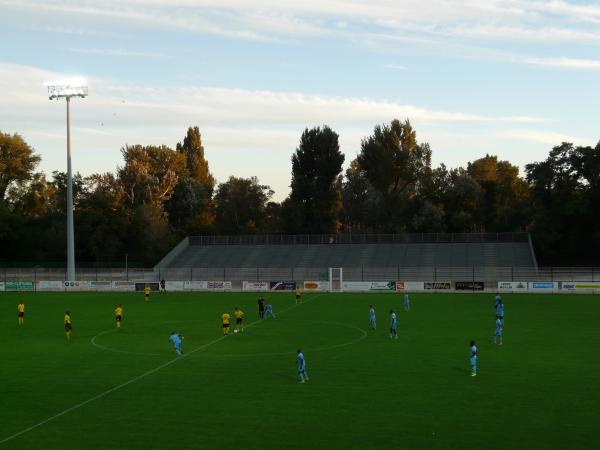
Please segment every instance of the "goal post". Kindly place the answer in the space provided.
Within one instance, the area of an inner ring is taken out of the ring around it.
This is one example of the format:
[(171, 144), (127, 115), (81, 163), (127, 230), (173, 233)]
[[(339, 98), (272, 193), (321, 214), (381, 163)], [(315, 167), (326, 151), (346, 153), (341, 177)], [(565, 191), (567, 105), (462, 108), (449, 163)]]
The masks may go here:
[(343, 292), (343, 268), (340, 267), (336, 268), (329, 267), (329, 292)]

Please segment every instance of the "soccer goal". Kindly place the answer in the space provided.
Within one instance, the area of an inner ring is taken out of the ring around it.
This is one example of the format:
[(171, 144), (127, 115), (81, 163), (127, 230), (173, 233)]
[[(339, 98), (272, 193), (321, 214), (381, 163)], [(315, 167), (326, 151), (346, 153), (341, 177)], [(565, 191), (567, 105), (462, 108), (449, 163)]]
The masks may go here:
[(329, 288), (330, 292), (342, 292), (343, 290), (342, 286), (343, 282), (343, 270), (340, 266), (340, 268), (329, 268)]

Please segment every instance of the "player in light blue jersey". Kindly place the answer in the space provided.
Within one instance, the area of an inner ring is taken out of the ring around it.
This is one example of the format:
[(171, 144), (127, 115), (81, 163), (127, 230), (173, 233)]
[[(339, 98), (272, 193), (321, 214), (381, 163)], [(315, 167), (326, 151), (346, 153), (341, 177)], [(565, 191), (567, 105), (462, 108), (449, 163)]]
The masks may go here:
[(405, 293), (404, 296), (404, 310), (405, 312), (409, 312), (410, 310), (409, 296), (408, 293)]
[(475, 341), (471, 341), (470, 344), (470, 354), (471, 376), (475, 377), (477, 373), (477, 348), (475, 344)]
[(376, 316), (375, 311), (373, 305), (369, 305), (369, 309), (370, 325), (372, 330), (376, 330)]
[(271, 304), (270, 303), (266, 305), (266, 308), (264, 317), (265, 319), (269, 317), (273, 319), (277, 318), (276, 317), (273, 312), (273, 308)]
[(499, 293), (497, 293), (495, 299), (495, 306), (496, 308), (501, 301), (502, 301), (501, 297)]
[(504, 322), (504, 305), (502, 302), (502, 300), (501, 300), (497, 303), (496, 308), (496, 315), (501, 321), (503, 325)]
[(390, 310), (390, 321), (391, 319), (390, 328), (390, 339), (395, 338), (393, 339), (398, 339), (397, 330), (397, 320), (396, 313), (392, 310)]
[(502, 345), (503, 343), (503, 325), (502, 321), (499, 316), (497, 316), (496, 321), (496, 325), (495, 332), (493, 338), (493, 343), (495, 344)]
[(299, 348), (297, 351), (297, 356), (298, 374), (300, 383), (304, 383), (309, 380), (306, 369), (306, 362), (303, 354), (301, 349)]
[(182, 344), (183, 336), (177, 332), (173, 331), (170, 336), (169, 339), (173, 344), (177, 355), (181, 355), (183, 354), (182, 347), (181, 349)]

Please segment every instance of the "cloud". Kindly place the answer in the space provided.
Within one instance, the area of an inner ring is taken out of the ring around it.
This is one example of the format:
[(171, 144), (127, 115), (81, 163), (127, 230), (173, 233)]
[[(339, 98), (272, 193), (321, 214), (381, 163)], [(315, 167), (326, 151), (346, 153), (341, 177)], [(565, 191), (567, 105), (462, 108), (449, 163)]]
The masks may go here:
[(523, 60), (527, 64), (544, 66), (563, 69), (586, 70), (600, 70), (600, 60), (565, 58), (531, 58)]
[(421, 0), (373, 0), (366, 2), (359, 0), (305, 0), (301, 2), (282, 2), (278, 0), (232, 0), (225, 3), (220, 0), (106, 0), (102, 2), (83, 2), (75, 0), (60, 0), (49, 3), (36, 0), (0, 0), (0, 5), (18, 10), (28, 9), (31, 14), (78, 15), (123, 22), (132, 22), (143, 25), (218, 35), (231, 38), (260, 41), (280, 40), (295, 37), (335, 36), (346, 40), (377, 31), (384, 35), (388, 32), (401, 30), (421, 35), (436, 35), (447, 38), (490, 39), (496, 41), (544, 41), (548, 42), (573, 41), (597, 44), (600, 38), (597, 30), (586, 26), (600, 21), (600, 6), (573, 4), (562, 1), (498, 0), (483, 1), (479, 0), (429, 0), (425, 3)]
[(116, 32), (104, 31), (97, 30), (84, 27), (78, 27), (59, 25), (61, 26), (48, 26), (36, 27), (35, 30), (39, 30), (51, 33), (80, 36), (94, 36), (116, 38), (122, 39), (125, 38), (129, 38), (130, 34)]
[(516, 129), (514, 130), (507, 130), (497, 133), (496, 135), (501, 138), (506, 138), (523, 141), (545, 144), (549, 146), (556, 146), (563, 142), (570, 142), (576, 145), (594, 145), (594, 139), (581, 137), (572, 136), (555, 132), (540, 130)]
[[(546, 119), (519, 114), (500, 116), (458, 111), (434, 110), (387, 99), (329, 96), (296, 92), (256, 90), (216, 87), (159, 87), (118, 83), (113, 80), (88, 77), (89, 97), (85, 99), (84, 118), (108, 125), (113, 121), (120, 126), (147, 127), (153, 124), (160, 126), (180, 126), (191, 121), (198, 123), (221, 125), (236, 123), (302, 127), (326, 123), (353, 124), (374, 124), (388, 121), (394, 118), (408, 118), (419, 123), (537, 123)], [(3, 98), (5, 112), (12, 111), (3, 120), (15, 120), (20, 110), (24, 118), (43, 113), (48, 105), (42, 85), (44, 81), (67, 76), (26, 66), (0, 64), (0, 90), (6, 93)]]
[(499, 26), (493, 23), (480, 24), (464, 26), (464, 25), (453, 27), (443, 34), (450, 36), (476, 38), (481, 38), (491, 40), (522, 42), (559, 43), (571, 42), (592, 43), (600, 43), (600, 32), (596, 31), (583, 31), (578, 29), (542, 26), (540, 27), (529, 27), (513, 25), (507, 25)]
[[(375, 124), (388, 123), (394, 118), (409, 118), (424, 140), (430, 138), (448, 151), (448, 139), (436, 137), (436, 128), (447, 127), (459, 133), (462, 127), (476, 126), (482, 130), (504, 124), (518, 125), (543, 122), (544, 118), (530, 117), (518, 111), (511, 115), (500, 116), (478, 112), (432, 109), (389, 99), (331, 96), (297, 92), (239, 89), (207, 86), (167, 87), (125, 84), (111, 79), (88, 76), (89, 97), (74, 100), (71, 105), (74, 155), (77, 169), (85, 173), (112, 170), (122, 161), (118, 150), (125, 144), (168, 145), (172, 147), (181, 140), (188, 126), (200, 125), (212, 170), (220, 181), (231, 175), (244, 176), (257, 175), (261, 181), (271, 185), (281, 196), (286, 194), (289, 182), (289, 158), (297, 146), (300, 135), (305, 128), (327, 124), (340, 134), (341, 146), (349, 162), (359, 150), (361, 139), (371, 133)], [(64, 170), (64, 102), (49, 101), (43, 83), (48, 80), (72, 77), (82, 74), (65, 74), (22, 65), (0, 64), (0, 90), (3, 94), (3, 107), (0, 111), (3, 132), (20, 132), (43, 157), (42, 170)], [(452, 149), (461, 149), (459, 153), (464, 155), (468, 144), (456, 144)], [(457, 154), (453, 151), (445, 162), (451, 165)], [(473, 154), (485, 147), (478, 145)]]
[(409, 69), (405, 66), (396, 64), (386, 64), (382, 66), (385, 67), (383, 68), (394, 70), (401, 70), (401, 71)]
[(69, 48), (68, 50), (73, 53), (86, 54), (97, 55), (110, 56), (125, 57), (148, 58), (154, 58), (159, 59), (168, 58), (167, 54), (160, 53), (142, 52), (132, 51), (124, 49), (88, 48)]

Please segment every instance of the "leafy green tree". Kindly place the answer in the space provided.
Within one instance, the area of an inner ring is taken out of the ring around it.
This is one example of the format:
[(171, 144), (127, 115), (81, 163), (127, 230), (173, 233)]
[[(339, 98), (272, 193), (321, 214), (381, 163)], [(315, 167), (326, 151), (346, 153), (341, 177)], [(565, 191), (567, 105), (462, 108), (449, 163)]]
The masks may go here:
[(380, 226), (386, 231), (407, 231), (407, 227), (410, 222), (406, 216), (411, 201), (419, 192), (419, 186), (427, 177), (431, 176), (431, 150), (427, 144), (418, 145), (416, 137), (416, 133), (408, 120), (401, 122), (395, 118), (390, 125), (376, 125), (373, 134), (362, 141), (361, 150), (357, 158), (358, 164), (365, 177), (381, 197), (382, 202), (380, 206), (383, 216)]
[(305, 129), (301, 137), (299, 146), (292, 157), (292, 171), (291, 192), (288, 200), (285, 204), (286, 228), (290, 233), (328, 233), (335, 232), (339, 229), (338, 214), (342, 207), (341, 196), (336, 182), (345, 158), (339, 147), (339, 136), (330, 128), (326, 126)]
[(125, 240), (127, 244), (126, 249), (132, 259), (141, 262), (146, 266), (156, 264), (173, 246), (176, 241), (170, 229), (167, 219), (160, 205), (149, 203), (136, 206), (131, 213), (131, 222), (127, 229), (127, 235)]
[(458, 168), (450, 171), (447, 178), (447, 186), (443, 201), (445, 206), (445, 215), (448, 231), (453, 232), (479, 232), (483, 231), (483, 216), (481, 206), (483, 199), (483, 192), (481, 187), (473, 177), (463, 168)]
[[(52, 171), (53, 178), (50, 183), (51, 189), (54, 195), (50, 199), (50, 204), (51, 212), (66, 216), (67, 204), (67, 185), (68, 177), (66, 172), (58, 171)], [(77, 210), (79, 199), (85, 192), (86, 188), (83, 176), (78, 172), (72, 176), (73, 202), (73, 206), (75, 211)]]
[(266, 217), (266, 209), (268, 200), (272, 197), (273, 192), (268, 186), (259, 184), (257, 177), (245, 178), (239, 178), (231, 176), (226, 183), (219, 183), (214, 200), (216, 216), (214, 221), (218, 231), (223, 234), (253, 234), (259, 232), (263, 229)]
[(265, 210), (264, 219), (261, 231), (268, 234), (280, 234), (284, 232), (285, 225), (284, 221), (283, 212), (283, 205), (280, 203), (269, 201), (266, 206)]
[(199, 183), (195, 180), (189, 177), (182, 177), (176, 186), (170, 199), (165, 204), (165, 211), (168, 213), (169, 221), (174, 229), (182, 231), (186, 234), (193, 233), (205, 233), (213, 231), (214, 214), (211, 196), (211, 189), (205, 185)]
[(594, 147), (576, 147), (571, 143), (564, 143), (551, 150), (546, 160), (526, 165), (527, 178), (531, 187), (533, 218), (531, 229), (538, 256), (543, 263), (557, 265), (580, 264), (597, 264), (600, 260), (600, 218), (597, 212), (600, 199), (600, 143)]
[(34, 154), (34, 150), (27, 144), (21, 136), (17, 134), (11, 135), (0, 132), (0, 201), (4, 201), (8, 188), (13, 184), (21, 184), (29, 180), (33, 177), (33, 172), (37, 166), (41, 158)]
[(127, 250), (127, 232), (130, 225), (131, 215), (126, 207), (124, 190), (116, 177), (110, 173), (104, 174), (95, 174), (84, 179), (86, 187), (84, 193), (79, 200), (76, 212), (76, 233), (78, 258), (85, 261), (93, 261), (97, 263), (108, 263), (122, 260)]
[(345, 177), (341, 188), (343, 203), (343, 208), (341, 212), (341, 219), (345, 231), (353, 231), (368, 232), (377, 229), (377, 224), (385, 216), (381, 214), (381, 197), (366, 177), (357, 160), (355, 159), (345, 173)]
[(524, 229), (528, 222), (528, 186), (527, 181), (519, 176), (519, 168), (506, 161), (498, 161), (497, 156), (486, 156), (468, 164), (467, 171), (472, 178), (479, 183), (483, 191), (483, 200), (481, 206), (484, 219), (483, 225), (484, 231), (512, 231)]

